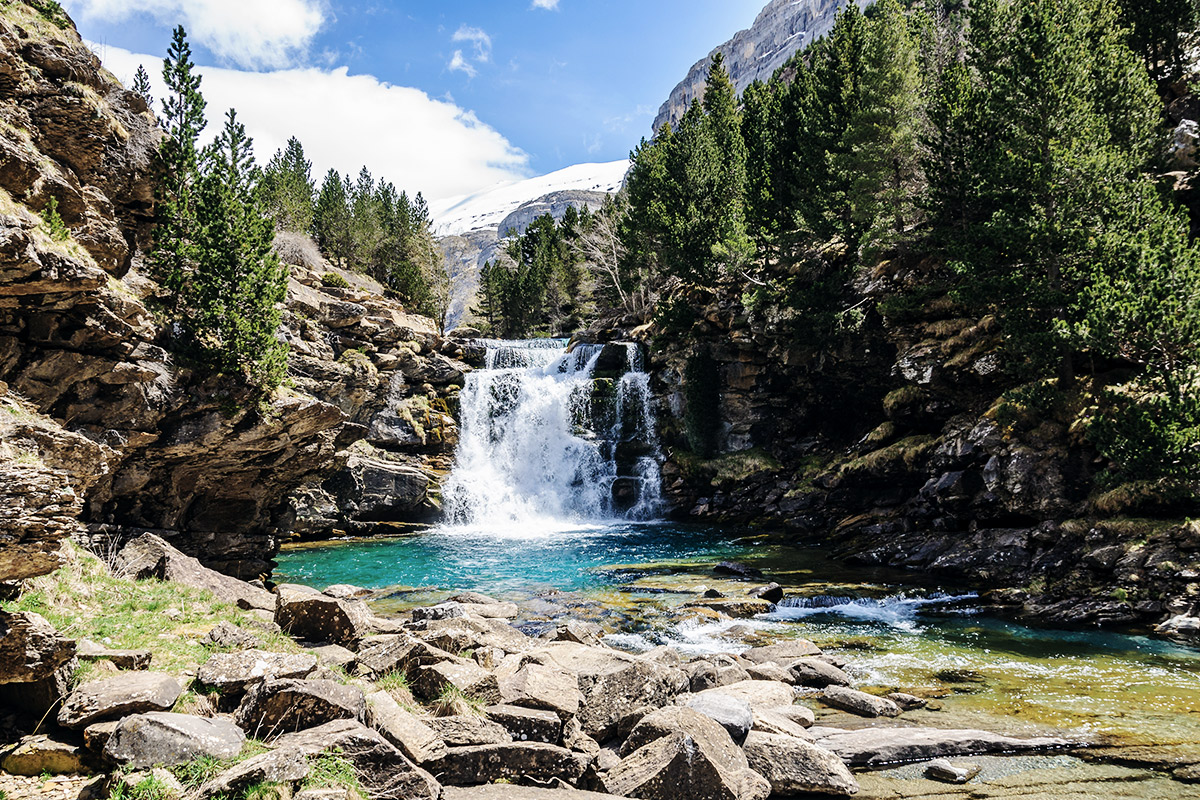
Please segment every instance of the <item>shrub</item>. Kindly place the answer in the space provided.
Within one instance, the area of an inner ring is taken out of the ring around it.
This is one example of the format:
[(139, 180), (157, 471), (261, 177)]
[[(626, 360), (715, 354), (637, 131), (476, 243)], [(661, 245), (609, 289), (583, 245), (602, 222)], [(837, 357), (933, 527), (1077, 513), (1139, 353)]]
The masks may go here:
[(349, 281), (339, 274), (330, 271), (323, 274), (321, 278), (321, 282), (325, 287), (347, 289), (351, 287)]

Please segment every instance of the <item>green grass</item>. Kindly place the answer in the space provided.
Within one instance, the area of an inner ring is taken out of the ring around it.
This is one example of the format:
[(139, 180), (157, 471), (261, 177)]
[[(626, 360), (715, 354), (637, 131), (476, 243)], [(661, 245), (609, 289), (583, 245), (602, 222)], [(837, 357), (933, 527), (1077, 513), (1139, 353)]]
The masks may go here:
[(487, 703), (480, 699), (466, 694), (453, 685), (446, 685), (440, 695), (430, 706), (435, 716), (440, 717), (467, 715), (483, 716)]
[(410, 689), (410, 683), (406, 673), (401, 670), (394, 670), (374, 680), (375, 686), (382, 690), (390, 692), (394, 690), (401, 689), (407, 691)]
[(109, 800), (174, 800), (175, 794), (166, 783), (151, 775), (131, 787), (123, 782), (116, 783), (109, 795)]
[(222, 760), (207, 756), (200, 757), (189, 762), (171, 767), (169, 771), (188, 789), (194, 791), (237, 764), (268, 751), (267, 747), (257, 740), (249, 738), (244, 745), (241, 753), (234, 759)]
[[(115, 578), (97, 557), (74, 545), (67, 545), (67, 564), (52, 574), (28, 581), (23, 595), (17, 600), (0, 603), (0, 608), (10, 612), (25, 611), (39, 613), (67, 637), (93, 639), (110, 648), (151, 650), (153, 670), (179, 675), (203, 663), (214, 652), (222, 650), (207, 640), (207, 632), (220, 621), (245, 622), (253, 618), (232, 604), (217, 601), (208, 591), (156, 580), (131, 581)], [(256, 631), (267, 649), (283, 652), (299, 652), (299, 647), (287, 636)], [(87, 678), (88, 669), (80, 669), (79, 678)]]
[(367, 794), (363, 789), (353, 763), (339, 751), (334, 750), (310, 758), (310, 773), (303, 781), (301, 789), (344, 788), (363, 796)]

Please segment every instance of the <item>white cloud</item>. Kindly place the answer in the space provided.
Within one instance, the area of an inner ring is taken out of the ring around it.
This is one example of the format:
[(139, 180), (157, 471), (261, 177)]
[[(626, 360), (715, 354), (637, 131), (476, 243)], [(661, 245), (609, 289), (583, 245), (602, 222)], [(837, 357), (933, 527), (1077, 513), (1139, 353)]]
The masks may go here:
[(482, 28), (470, 27), (464, 24), (454, 34), (452, 38), (453, 42), (472, 42), (475, 51), (474, 60), (480, 62), (488, 62), (490, 58), (492, 45), (491, 38)]
[(559, 2), (559, 0), (532, 0), (531, 8), (536, 8), (548, 10), (557, 10)]
[[(526, 177), (528, 156), (472, 113), (450, 102), (434, 99), (418, 89), (387, 84), (370, 75), (350, 75), (346, 67), (330, 70), (307, 68), (258, 73), (207, 67), (198, 70), (203, 77), (201, 89), (207, 101), (209, 125), (205, 139), (214, 137), (227, 108), (234, 107), (254, 140), (258, 162), (263, 163), (293, 135), (301, 139), (318, 180), (329, 167), (355, 176), (364, 163), (377, 178), (385, 178), (411, 193), (421, 191), (431, 200), (473, 192), (500, 182)], [(155, 98), (165, 93), (155, 68), (159, 57), (134, 54), (118, 48), (92, 45), (109, 69), (128, 86), (139, 64), (145, 64), (153, 77)]]
[(475, 67), (464, 58), (461, 50), (456, 50), (453, 55), (451, 60), (448, 65), (449, 71), (462, 71), (472, 78), (477, 75), (477, 71)]
[(258, 69), (293, 65), (303, 56), (326, 20), (325, 0), (65, 0), (68, 11), (85, 19), (102, 19), (110, 22), (123, 20), (136, 15), (148, 15), (169, 26), (183, 24), (193, 42), (203, 45), (219, 58), (248, 69)]

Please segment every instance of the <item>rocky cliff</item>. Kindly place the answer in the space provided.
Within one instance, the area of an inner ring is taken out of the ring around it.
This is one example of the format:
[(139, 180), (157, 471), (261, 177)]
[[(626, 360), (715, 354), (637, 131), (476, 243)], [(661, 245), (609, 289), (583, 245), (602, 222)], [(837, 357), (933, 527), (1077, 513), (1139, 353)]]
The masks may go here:
[[(849, 0), (771, 0), (748, 29), (739, 32), (692, 67), (685, 78), (671, 93), (660, 109), (653, 124), (653, 133), (666, 124), (674, 127), (694, 100), (703, 98), (708, 69), (713, 55), (718, 52), (724, 54), (726, 67), (739, 93), (756, 80), (766, 81), (792, 56), (832, 29), (838, 12), (848, 4)], [(856, 0), (864, 9), (872, 0)]]
[[(154, 163), (161, 133), (145, 103), (106, 72), (63, 14), (49, 4), (7, 3), (0, 13), (0, 407), (0, 544), (0, 581), (31, 576), (56, 566), (55, 543), (72, 534), (100, 546), (152, 529), (221, 570), (249, 577), (268, 571), (281, 534), (291, 531), (297, 511), (286, 498), (303, 484), (310, 497), (324, 498), (323, 480), (338, 469), (351, 476), (346, 506), (378, 519), (402, 513), (396, 510), (363, 512), (364, 500), (386, 478), (401, 473), (414, 484), (404, 514), (429, 505), (427, 472), (395, 465), (390, 458), (436, 458), (453, 441), (451, 420), (433, 400), (448, 394), (467, 366), (454, 366), (438, 351), (463, 352), (437, 337), (429, 321), (412, 317), (368, 287), (341, 289), (321, 285), (325, 266), (291, 255), (296, 277), (289, 287), (284, 335), (293, 348), (291, 386), (262, 401), (236, 380), (203, 375), (170, 356), (160, 287), (147, 277), (144, 260), (152, 233)], [(380, 458), (370, 442), (393, 447), (393, 457)], [(367, 438), (354, 455), (345, 448)], [(55, 213), (67, 231), (55, 232)]]

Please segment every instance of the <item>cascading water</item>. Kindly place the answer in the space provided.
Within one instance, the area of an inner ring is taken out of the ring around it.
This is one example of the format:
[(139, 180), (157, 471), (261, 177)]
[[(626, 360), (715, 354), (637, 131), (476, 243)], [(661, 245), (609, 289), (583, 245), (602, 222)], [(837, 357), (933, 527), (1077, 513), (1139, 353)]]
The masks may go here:
[(529, 533), (621, 519), (646, 520), (658, 514), (660, 499), (659, 453), (649, 391), (649, 377), (643, 370), (639, 348), (633, 344), (577, 345), (567, 352), (565, 339), (525, 341), (486, 341), (486, 368), (471, 373), (460, 396), (461, 413), (460, 440), (455, 466), (444, 490), (448, 521), (454, 525)]

